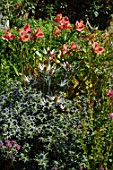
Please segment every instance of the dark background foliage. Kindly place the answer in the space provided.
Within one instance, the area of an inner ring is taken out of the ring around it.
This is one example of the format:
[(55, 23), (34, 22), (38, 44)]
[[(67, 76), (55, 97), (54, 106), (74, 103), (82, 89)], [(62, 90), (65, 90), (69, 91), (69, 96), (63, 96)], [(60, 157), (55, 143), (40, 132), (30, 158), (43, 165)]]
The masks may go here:
[(19, 17), (29, 18), (34, 17), (35, 19), (39, 19), (40, 18), (44, 19), (53, 15), (55, 15), (58, 13), (63, 13), (61, 14), (66, 15), (71, 19), (69, 20), (73, 23), (77, 20), (82, 19), (84, 20), (89, 19), (90, 23), (94, 26), (94, 25), (99, 26), (99, 29), (104, 29), (109, 25), (111, 17), (111, 15), (113, 12), (113, 1), (111, 0), (84, 0), (70, 0), (72, 1), (64, 0), (54, 0), (56, 1), (50, 0), (13, 0), (7, 3), (7, 1), (6, 0), (2, 0), (0, 3), (1, 9), (4, 16), (8, 16), (11, 22), (10, 21), (11, 25), (9, 26), (12, 26), (17, 23), (15, 22), (18, 18)]

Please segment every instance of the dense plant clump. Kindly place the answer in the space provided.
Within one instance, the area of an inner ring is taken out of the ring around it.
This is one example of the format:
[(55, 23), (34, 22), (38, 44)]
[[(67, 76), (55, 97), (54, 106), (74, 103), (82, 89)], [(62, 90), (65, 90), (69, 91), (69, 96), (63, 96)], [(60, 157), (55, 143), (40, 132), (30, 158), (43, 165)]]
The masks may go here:
[(72, 24), (67, 16), (65, 16), (60, 13), (55, 16), (44, 21), (31, 19), (26, 24), (23, 20), (21, 27), (17, 27), (0, 32), (1, 36), (0, 41), (1, 49), (0, 82), (1, 87), (0, 92), (0, 135), (0, 167), (5, 170), (9, 169), (26, 170), (30, 169), (33, 170), (78, 170), (84, 169), (91, 170), (98, 170), (102, 169), (111, 170), (113, 169), (113, 142), (113, 88), (112, 90), (113, 78), (112, 70), (113, 62), (113, 52), (112, 48), (113, 38), (112, 33), (100, 31), (97, 27), (92, 27), (89, 22), (85, 23), (83, 20), (79, 20)]
[[(7, 157), (7, 162), (12, 168), (21, 169), (29, 168), (32, 169), (50, 169), (54, 168), (63, 169), (79, 169), (81, 165), (84, 167), (91, 166), (98, 167), (104, 160), (109, 169), (112, 163), (112, 124), (110, 119), (104, 119), (100, 114), (106, 115), (102, 110), (98, 113), (98, 117), (92, 113), (92, 107), (88, 106), (87, 98), (83, 96), (79, 97), (73, 101), (64, 98), (63, 94), (56, 96), (44, 95), (31, 88), (20, 87), (16, 82), (11, 84), (9, 88), (5, 91), (3, 91), (0, 97), (0, 106), (1, 117), (0, 121), (1, 141), (0, 148), (1, 155)], [(100, 154), (104, 153), (104, 157)], [(11, 161), (8, 163), (9, 159)], [(97, 142), (97, 145), (94, 143)]]
[[(98, 92), (97, 91), (101, 81), (101, 86), (103, 86), (107, 83), (102, 80), (111, 73), (108, 72), (111, 70), (112, 61), (112, 57), (111, 53), (112, 49), (112, 45), (110, 43), (112, 42), (112, 38), (108, 32), (101, 32), (96, 28), (92, 28), (90, 31), (89, 25), (85, 25), (83, 20), (76, 21), (75, 26), (71, 24), (68, 17), (59, 13), (53, 21), (48, 20), (44, 22), (40, 20), (37, 24), (34, 20), (34, 29), (27, 22), (22, 28), (18, 28), (15, 30), (7, 30), (2, 36), (1, 44), (5, 44), (2, 42), (6, 41), (6, 47), (3, 46), (4, 51), (6, 51), (5, 58), (3, 54), (1, 57), (2, 62), (1, 69), (6, 69), (5, 63), (7, 63), (7, 69), (9, 69), (9, 73), (7, 73), (6, 77), (8, 76), (14, 79), (16, 77), (22, 76), (28, 85), (32, 81), (35, 87), (39, 90), (55, 93), (59, 91), (64, 91), (69, 98), (74, 98), (76, 93), (84, 93), (83, 87), (85, 88), (87, 94), (90, 87), (92, 95), (96, 96)], [(108, 70), (106, 74), (106, 69)]]
[[(2, 92), (0, 99), (1, 108), (0, 109), (1, 114), (0, 129), (2, 135), (1, 144), (1, 153), (6, 155), (7, 159), (10, 158), (14, 161), (21, 160), (26, 162), (31, 161), (34, 165), (32, 168), (36, 169), (36, 167), (39, 169), (50, 169), (55, 166), (57, 166), (61, 169), (65, 169), (66, 167), (73, 168), (73, 167), (77, 168), (82, 161), (82, 150), (80, 146), (80, 142), (77, 136), (77, 132), (73, 136), (73, 132), (80, 131), (80, 118), (79, 120), (80, 115), (78, 114), (79, 110), (74, 104), (74, 103), (69, 100), (65, 99), (62, 95), (56, 96), (45, 96), (41, 93), (37, 93), (36, 91), (31, 88), (19, 88), (19, 86), (15, 84), (11, 85), (7, 90)], [(14, 150), (13, 148), (11, 140), (18, 142), (19, 145), (16, 144)], [(77, 151), (79, 148), (79, 152)]]

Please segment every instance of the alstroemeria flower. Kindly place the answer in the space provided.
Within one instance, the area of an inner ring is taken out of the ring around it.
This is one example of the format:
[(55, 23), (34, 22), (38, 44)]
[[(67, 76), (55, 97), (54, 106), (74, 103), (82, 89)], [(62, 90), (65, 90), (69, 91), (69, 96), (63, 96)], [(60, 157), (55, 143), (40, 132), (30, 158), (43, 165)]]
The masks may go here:
[(94, 47), (93, 45), (94, 51), (95, 53), (100, 54), (104, 51), (104, 50), (105, 49), (98, 44), (100, 43), (94, 42)]
[(61, 31), (58, 27), (57, 29), (53, 31), (53, 37), (57, 37), (58, 35), (58, 38), (61, 34)]
[(20, 36), (18, 40), (26, 41), (30, 40), (30, 34), (29, 34), (26, 32), (22, 30), (20, 31), (19, 32)]
[(64, 44), (58, 49), (60, 50), (64, 53), (66, 53), (68, 50), (68, 44)]
[(57, 14), (56, 18), (54, 18), (55, 23), (56, 22), (60, 22), (62, 19), (62, 14), (60, 13), (58, 14)]
[(71, 29), (71, 26), (69, 22), (65, 22), (63, 21), (59, 23), (57, 27), (61, 30), (67, 29)]
[(59, 27), (57, 28), (61, 30), (66, 29), (71, 29), (71, 25), (69, 21), (69, 18), (67, 16), (63, 17), (62, 18), (62, 14), (57, 14), (56, 18), (53, 20), (58, 23), (57, 27)]
[(31, 33), (32, 29), (31, 29), (29, 24), (25, 24), (23, 28), (19, 31), (20, 36), (18, 40), (26, 41), (30, 40), (30, 36), (31, 37), (29, 33)]
[(109, 116), (111, 118), (113, 118), (113, 113), (110, 113)]
[(40, 38), (44, 37), (44, 33), (42, 32), (40, 28), (39, 27), (36, 31), (35, 35), (34, 33), (34, 38), (32, 39), (37, 40), (35, 39)]
[(64, 16), (66, 17), (63, 17), (61, 21), (58, 22), (58, 26), (57, 27), (62, 30), (65, 29), (71, 29), (71, 25), (69, 21), (68, 17)]
[(2, 39), (8, 41), (13, 39), (17, 37), (16, 36), (12, 34), (10, 30), (7, 30), (5, 34), (2, 35)]
[(66, 29), (70, 30), (72, 28), (70, 23), (69, 22), (64, 24), (64, 29)]
[(25, 24), (25, 26), (23, 28), (24, 31), (28, 33), (31, 33), (32, 31), (32, 29), (31, 29), (29, 24)]
[(84, 30), (85, 26), (83, 20), (80, 20), (80, 22), (78, 21), (77, 20), (75, 24), (75, 28), (77, 31), (81, 31), (80, 32)]
[(76, 46), (75, 42), (71, 42), (70, 50), (71, 49), (72, 50), (73, 49), (77, 49), (77, 44)]

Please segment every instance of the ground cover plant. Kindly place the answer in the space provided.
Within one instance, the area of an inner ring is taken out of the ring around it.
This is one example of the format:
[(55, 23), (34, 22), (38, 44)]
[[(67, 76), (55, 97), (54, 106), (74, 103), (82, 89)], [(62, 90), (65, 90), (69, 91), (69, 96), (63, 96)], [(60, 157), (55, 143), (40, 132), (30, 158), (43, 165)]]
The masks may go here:
[(54, 169), (64, 170), (66, 169), (73, 170), (81, 169), (94, 170), (98, 169), (113, 170), (113, 118), (113, 86), (112, 88), (113, 80), (112, 66), (113, 64), (113, 48), (112, 44), (113, 40), (112, 34), (91, 27), (88, 21), (85, 25), (83, 20), (78, 21), (74, 24), (71, 24), (68, 17), (58, 13), (57, 16), (43, 21), (41, 19), (37, 21), (30, 19), (27, 24), (23, 22), (21, 28), (16, 27), (2, 32), (0, 42), (2, 48), (1, 55), (1, 73), (0, 81), (1, 85), (0, 98), (0, 130), (1, 134), (0, 139), (1, 140), (0, 147), (1, 158), (0, 159), (0, 165), (2, 169), (34, 169), (45, 169), (50, 170)]

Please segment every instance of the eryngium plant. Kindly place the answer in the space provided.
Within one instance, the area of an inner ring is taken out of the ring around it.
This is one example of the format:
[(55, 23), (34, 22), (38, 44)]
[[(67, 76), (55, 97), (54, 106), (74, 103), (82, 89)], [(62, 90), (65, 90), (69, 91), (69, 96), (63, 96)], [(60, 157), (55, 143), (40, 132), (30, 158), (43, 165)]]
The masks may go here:
[(19, 83), (13, 82), (10, 86), (6, 91), (3, 91), (0, 97), (0, 131), (1, 135), (0, 140), (0, 152), (1, 156), (0, 165), (2, 169), (7, 169), (10, 165), (11, 169), (24, 170), (29, 170), (27, 169), (36, 170), (50, 170), (54, 169), (65, 170), (65, 169), (72, 170), (76, 170), (81, 168), (86, 169), (90, 169), (95, 170), (101, 167), (112, 170), (112, 158), (113, 154), (112, 152), (113, 148), (112, 141), (113, 138), (112, 133), (113, 132), (112, 119), (108, 117), (107, 104), (107, 97), (101, 108), (101, 100), (93, 106), (93, 103), (89, 103), (88, 99), (83, 96), (79, 96), (73, 100), (69, 100), (65, 98), (63, 93), (58, 94), (57, 96), (45, 95), (41, 93), (30, 87), (22, 87)]
[[(7, 162), (12, 168), (14, 167), (22, 169), (27, 168), (34, 169), (32, 170), (39, 169), (51, 169), (56, 167), (59, 169), (64, 169), (66, 168), (71, 169), (75, 168), (76, 170), (80, 165), (81, 163), (85, 161), (85, 156), (83, 156), (83, 151), (79, 140), (76, 131), (79, 131), (79, 111), (73, 102), (64, 98), (62, 93), (57, 96), (52, 96), (48, 95), (44, 96), (41, 92), (39, 93), (34, 89), (30, 88), (20, 87), (18, 83), (12, 83), (9, 88), (5, 91), (3, 91), (0, 97), (0, 114), (1, 112), (0, 121), (1, 143), (0, 147), (1, 147), (0, 151), (3, 157), (1, 163), (3, 169), (3, 161), (5, 158)], [(12, 141), (16, 141), (16, 145), (19, 145), (20, 147), (16, 149), (11, 145)]]

